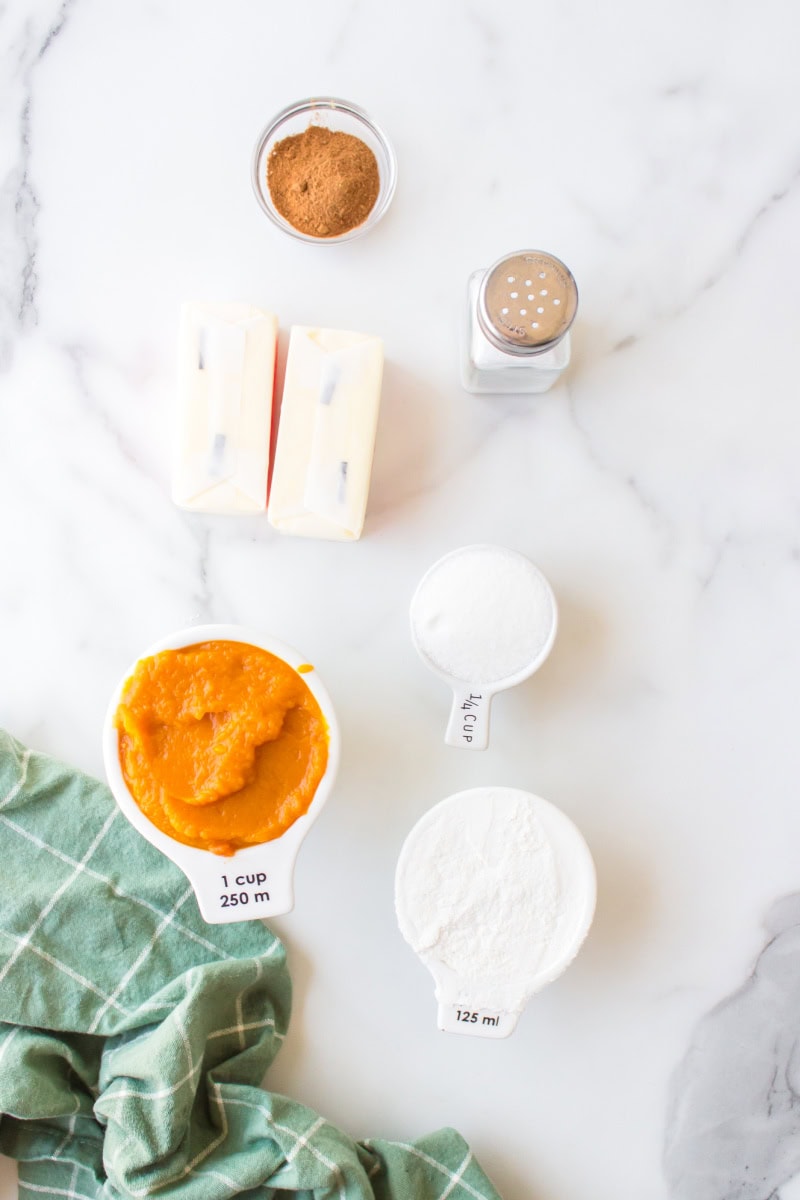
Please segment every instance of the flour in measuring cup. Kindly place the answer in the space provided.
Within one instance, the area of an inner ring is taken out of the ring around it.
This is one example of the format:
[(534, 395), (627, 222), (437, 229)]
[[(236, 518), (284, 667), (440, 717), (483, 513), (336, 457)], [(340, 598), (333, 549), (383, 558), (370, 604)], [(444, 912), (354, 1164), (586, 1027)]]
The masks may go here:
[(402, 934), (436, 977), (438, 1000), (505, 1012), (519, 1012), (528, 996), (561, 973), (578, 951), (593, 911), (594, 873), (585, 844), (567, 819), (542, 800), (515, 789), (485, 787), (458, 794), (432, 808), (409, 835), (399, 859), (396, 883), (396, 906)]

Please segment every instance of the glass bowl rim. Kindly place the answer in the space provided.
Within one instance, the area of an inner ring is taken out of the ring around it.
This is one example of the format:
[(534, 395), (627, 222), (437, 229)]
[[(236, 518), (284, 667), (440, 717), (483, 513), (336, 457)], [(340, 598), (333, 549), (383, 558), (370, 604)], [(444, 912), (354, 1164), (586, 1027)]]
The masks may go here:
[[(286, 106), (270, 119), (257, 138), (251, 164), (251, 181), (256, 198), (261, 208), (277, 228), (297, 239), (312, 244), (340, 244), (360, 236), (369, 231), (384, 215), (392, 202), (397, 182), (397, 161), (393, 147), (383, 128), (363, 109), (349, 101), (336, 97), (324, 96), (306, 98)], [(385, 173), (378, 161), (381, 184), (386, 184), (385, 194), (359, 226), (333, 237), (316, 237), (296, 229), (278, 213), (271, 201), (266, 184), (262, 185), (259, 168), (264, 148), (283, 123), (295, 116), (319, 110), (337, 111), (353, 117), (371, 132), (380, 146), (386, 165)]]

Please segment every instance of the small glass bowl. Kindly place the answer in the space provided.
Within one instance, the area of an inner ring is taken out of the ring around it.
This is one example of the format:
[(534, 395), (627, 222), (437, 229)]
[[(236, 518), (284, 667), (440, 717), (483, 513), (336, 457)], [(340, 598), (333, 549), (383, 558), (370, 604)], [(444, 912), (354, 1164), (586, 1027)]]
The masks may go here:
[[(278, 113), (267, 125), (257, 141), (252, 162), (252, 184), (260, 206), (273, 223), (290, 236), (309, 243), (343, 243), (361, 236), (373, 228), (388, 209), (396, 187), (397, 167), (394, 151), (385, 133), (361, 108), (340, 99), (323, 97), (296, 102)], [(275, 208), (267, 183), (267, 164), (269, 156), (276, 143), (287, 137), (303, 133), (311, 124), (353, 135), (361, 139), (374, 153), (378, 166), (380, 183), (378, 195), (372, 210), (361, 224), (337, 236), (317, 237), (302, 232), (290, 224)]]

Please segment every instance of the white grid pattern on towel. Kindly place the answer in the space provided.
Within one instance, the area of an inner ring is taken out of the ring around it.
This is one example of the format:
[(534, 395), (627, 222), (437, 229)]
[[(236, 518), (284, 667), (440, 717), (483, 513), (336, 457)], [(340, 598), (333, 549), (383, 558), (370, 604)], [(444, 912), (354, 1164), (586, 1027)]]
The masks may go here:
[[(80, 984), (87, 990), (95, 994), (104, 1001), (111, 999), (99, 988), (86, 978), (52, 955), (28, 942), (21, 936), (5, 931), (5, 935), (17, 943), (24, 943), (27, 950), (41, 958)], [(129, 1010), (117, 1001), (112, 1001), (112, 1006), (124, 1015), (130, 1015)]]
[(438, 1200), (447, 1200), (447, 1198), (460, 1183), (465, 1172), (474, 1157), (470, 1149), (459, 1167), (455, 1175), (453, 1175)]
[(21, 1028), (20, 1026), (14, 1026), (11, 1031), (0, 1043), (0, 1062), (1, 1064), (10, 1045), (19, 1033)]
[(193, 1170), (188, 1173), (196, 1177), (210, 1177), (219, 1179), (230, 1188), (232, 1194), (238, 1194), (240, 1191), (245, 1190), (243, 1186), (216, 1169), (209, 1168), (202, 1171)]
[[(227, 1103), (234, 1105), (248, 1108), (262, 1113), (269, 1125), (298, 1141), (302, 1137), (289, 1127), (282, 1125), (275, 1121), (268, 1109), (263, 1106), (251, 1102), (228, 1097)], [(305, 1142), (305, 1146), (312, 1155), (332, 1172), (337, 1183), (337, 1189), (340, 1197), (344, 1200), (346, 1193), (344, 1180), (340, 1166), (330, 1159), (309, 1142)]]
[(101, 829), (90, 845), (84, 856), (77, 864), (72, 874), (68, 876), (54, 892), (47, 904), (41, 910), (37, 918), (7, 960), (0, 972), (0, 984), (4, 980), (8, 972), (29, 944), (32, 938), (44, 922), (60, 898), (85, 870), (88, 862), (102, 841), (118, 815), (118, 810), (112, 810)]
[[(237, 1020), (235, 1031), (238, 1036), (240, 1049), (244, 1050), (246, 1046), (245, 1029), (243, 1011), (243, 1000), (246, 993), (252, 985), (248, 984), (238, 993), (235, 1004), (235, 1012)], [(263, 969), (261, 960), (256, 960), (256, 975), (253, 984), (260, 979)]]
[[(220, 1090), (220, 1085), (214, 1081), (210, 1081), (214, 1089), (214, 1099), (219, 1110), (222, 1127), (222, 1132), (214, 1139), (186, 1165), (177, 1176), (159, 1185), (159, 1190), (165, 1187), (172, 1186), (187, 1175), (193, 1172), (196, 1166), (215, 1151), (227, 1139), (229, 1127), (224, 1105)], [(143, 1196), (148, 1194), (148, 1189), (131, 1193), (137, 1196)]]
[[(200, 1172), (196, 1170), (197, 1165), (215, 1151), (226, 1140), (228, 1133), (228, 1123), (224, 1100), (218, 1082), (209, 1080), (214, 1089), (214, 1100), (219, 1110), (222, 1127), (222, 1132), (173, 1178), (159, 1185), (159, 1190), (177, 1183), (187, 1175), (211, 1174), (219, 1177), (236, 1192), (240, 1189), (233, 1181), (215, 1170)], [(264, 1114), (269, 1122), (281, 1131), (287, 1133), (296, 1139), (297, 1145), (287, 1158), (287, 1163), (301, 1147), (307, 1145), (310, 1152), (333, 1172), (337, 1182), (340, 1197), (345, 1198), (344, 1182), (338, 1165), (329, 1160), (307, 1141), (325, 1121), (321, 1117), (305, 1135), (299, 1135), (289, 1128), (278, 1125), (267, 1111), (260, 1106), (229, 1098), (228, 1103), (254, 1108)], [(134, 1094), (140, 1098), (163, 1098), (159, 1093), (145, 1093), (120, 1090), (110, 1095), (115, 1099)], [(191, 1072), (164, 1094), (171, 1094), (197, 1071), (196, 1065)], [(132, 1196), (141, 1197), (149, 1195), (149, 1189), (131, 1190)], [(227, 1032), (238, 1032), (251, 1027), (240, 1022)], [(262, 967), (260, 958), (256, 963), (256, 981), (261, 976)], [(223, 1031), (217, 1031), (207, 1037), (220, 1036)], [(275, 949), (276, 942), (265, 957), (269, 956)], [(247, 989), (243, 989), (239, 996), (240, 1001)], [(260, 1027), (262, 1023), (251, 1023), (253, 1027)]]
[(150, 1091), (134, 1089), (123, 1085), (116, 1089), (107, 1091), (103, 1096), (103, 1102), (134, 1098), (147, 1101), (165, 1099), (176, 1094), (187, 1082), (191, 1082), (202, 1066), (202, 1062), (198, 1061), (187, 1073), (171, 1084), (155, 1090)]
[[(76, 867), (79, 861), (40, 838), (4, 814), (0, 812), (0, 822), (36, 846), (67, 864)], [(85, 869), (86, 874), (104, 884), (116, 895), (146, 909), (161, 918), (167, 916), (163, 911), (142, 897), (128, 892), (121, 888), (109, 877), (87, 865)], [(173, 922), (173, 928), (182, 935), (199, 944), (220, 958), (231, 961), (236, 957), (189, 928), (178, 922)]]
[(55, 1160), (59, 1158), (62, 1152), (71, 1142), (74, 1139), (77, 1114), (79, 1109), (80, 1103), (76, 1095), (76, 1102), (78, 1106), (70, 1118), (67, 1131), (63, 1139), (52, 1153), (51, 1157)]
[(407, 1143), (393, 1141), (386, 1143), (405, 1150), (447, 1176), (453, 1185), (458, 1185), (477, 1200), (489, 1200), (486, 1196), (464, 1180), (449, 1168), (420, 1149)]
[(117, 997), (121, 994), (149, 956), (154, 946), (166, 927), (172, 923), (179, 910), (194, 892), (190, 884), (181, 895), (172, 908), (162, 919), (155, 929), (149, 941), (144, 947), (137, 958), (120, 980), (114, 992), (106, 998), (104, 1005), (99, 1009), (88, 1029), (89, 1034), (95, 1033), (102, 1019), (109, 1007), (115, 1005)]
[(278, 1040), (284, 1040), (285, 1035), (280, 1032), (275, 1028), (276, 1024), (274, 1017), (268, 1017), (259, 1021), (249, 1022), (228, 1027), (224, 1029), (211, 1032), (207, 1036), (207, 1040), (211, 1040), (217, 1038), (233, 1034), (241, 1034), (247, 1031), (269, 1027), (273, 1027), (274, 1035)]
[(4, 808), (14, 800), (24, 786), (27, 780), (27, 776), (32, 750), (26, 749), (22, 757), (20, 764), (20, 777), (7, 794), (0, 802), (0, 810)]
[[(214, 1089), (214, 1100), (219, 1110), (222, 1129), (221, 1133), (214, 1139), (174, 1176), (167, 1180), (159, 1182), (156, 1189), (149, 1185), (139, 1189), (126, 1185), (125, 1189), (128, 1194), (137, 1197), (144, 1197), (152, 1194), (154, 1190), (161, 1192), (165, 1189), (172, 1186), (190, 1174), (205, 1174), (195, 1170), (196, 1166), (215, 1151), (227, 1138), (229, 1129), (219, 1084), (212, 1080), (208, 1081)], [(117, 1150), (112, 1166), (116, 1170), (123, 1152), (130, 1139), (126, 1139)], [(115, 1097), (120, 1093), (115, 1093)]]
[[(220, 1085), (212, 1080), (213, 1098), (220, 1114), (221, 1132), (172, 1178), (158, 1184), (158, 1192), (173, 1186), (189, 1175), (197, 1177), (208, 1176), (219, 1179), (234, 1195), (246, 1187), (215, 1167), (197, 1171), (197, 1166), (215, 1152), (226, 1140), (229, 1130), (226, 1105), (244, 1107), (261, 1113), (269, 1126), (291, 1138), (294, 1144), (285, 1156), (285, 1163), (290, 1164), (304, 1148), (330, 1171), (335, 1181), (340, 1200), (346, 1200), (347, 1191), (344, 1176), (340, 1166), (313, 1144), (314, 1135), (327, 1123), (324, 1118), (318, 1117), (304, 1133), (299, 1133), (290, 1127), (275, 1120), (271, 1112), (262, 1105), (232, 1097), (223, 1098)], [(394, 1141), (386, 1143), (419, 1159), (446, 1177), (447, 1183), (437, 1200), (447, 1200), (459, 1187), (476, 1200), (490, 1200), (486, 1195), (464, 1180), (463, 1176), (474, 1161), (473, 1152), (469, 1150), (455, 1171), (416, 1146), (403, 1142)], [(70, 1200), (96, 1200), (76, 1190), (77, 1170), (74, 1170), (69, 1189), (30, 1184), (21, 1180), (21, 1187), (41, 1193), (70, 1197)], [(152, 1186), (132, 1188), (125, 1188), (133, 1196), (140, 1200), (152, 1193)], [(85, 1165), (60, 1156), (58, 1161), (74, 1163), (75, 1168), (87, 1169)], [(377, 1162), (369, 1172), (370, 1178), (381, 1169), (381, 1164)], [(118, 1147), (117, 1160), (124, 1148), (124, 1144)], [(363, 1144), (370, 1147), (370, 1140), (365, 1140)], [(129, 1093), (145, 1097), (146, 1093)], [(70, 1123), (74, 1130), (74, 1116)], [(163, 1093), (150, 1093), (157, 1097)]]
[(324, 1117), (319, 1117), (308, 1129), (305, 1134), (297, 1136), (295, 1144), (286, 1157), (286, 1163), (292, 1162), (302, 1148), (308, 1146), (309, 1141), (317, 1131), (320, 1128), (326, 1123)]
[[(175, 1020), (186, 1056), (189, 1071), (193, 1073), (195, 1069), (195, 1062), (190, 1041), (184, 1020), (176, 1008), (174, 1012)], [(187, 974), (186, 979), (187, 990), (191, 988), (193, 977), (195, 972), (193, 967)]]
[(95, 1197), (90, 1197), (83, 1193), (78, 1192), (74, 1189), (74, 1185), (69, 1189), (38, 1185), (19, 1179), (19, 1187), (33, 1192), (72, 1197), (72, 1200), (95, 1200)]

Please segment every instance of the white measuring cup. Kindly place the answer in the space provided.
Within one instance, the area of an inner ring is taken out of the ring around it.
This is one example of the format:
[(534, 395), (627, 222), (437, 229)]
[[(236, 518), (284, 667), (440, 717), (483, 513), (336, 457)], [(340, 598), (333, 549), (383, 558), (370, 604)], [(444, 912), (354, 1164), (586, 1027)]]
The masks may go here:
[[(521, 553), (491, 544), (474, 544), (454, 550), (437, 561), (423, 576), (412, 598), (410, 609), (412, 642), (426, 666), (449, 685), (454, 695), (444, 741), (449, 745), (482, 751), (488, 747), (491, 702), (495, 694), (523, 682), (543, 664), (554, 643), (558, 622), (556, 598), (544, 574)], [(478, 639), (491, 649), (492, 637), (499, 673), (486, 670), (472, 650)], [(486, 585), (494, 575), (500, 587), (496, 592)], [(526, 613), (530, 621), (523, 633)]]
[[(137, 831), (183, 870), (194, 890), (201, 914), (207, 923), (218, 924), (275, 916), (290, 912), (294, 905), (293, 882), (295, 862), (301, 844), (329, 795), (338, 767), (340, 748), (338, 725), (329, 695), (313, 669), (301, 675), (316, 700), (328, 727), (328, 756), (326, 768), (308, 809), (277, 839), (239, 850), (230, 857), (181, 843), (156, 827), (142, 811), (128, 789), (120, 764), (118, 734), (113, 721), (126, 683), (136, 668), (138, 658), (124, 675), (111, 699), (104, 722), (103, 737), (104, 766), (111, 791), (120, 809)], [(139, 658), (149, 657), (166, 650), (174, 650), (209, 641), (233, 641), (256, 646), (276, 656), (295, 669), (308, 661), (289, 646), (237, 625), (207, 624), (176, 631), (146, 650)]]
[(531, 793), (507, 787), (480, 787), (454, 794), (428, 810), (408, 834), (399, 856), (395, 884), (395, 906), (401, 933), (434, 977), (439, 1027), (442, 1031), (491, 1038), (508, 1037), (530, 997), (561, 975), (575, 958), (592, 924), (596, 901), (596, 874), (590, 851), (574, 823), (554, 805)]

